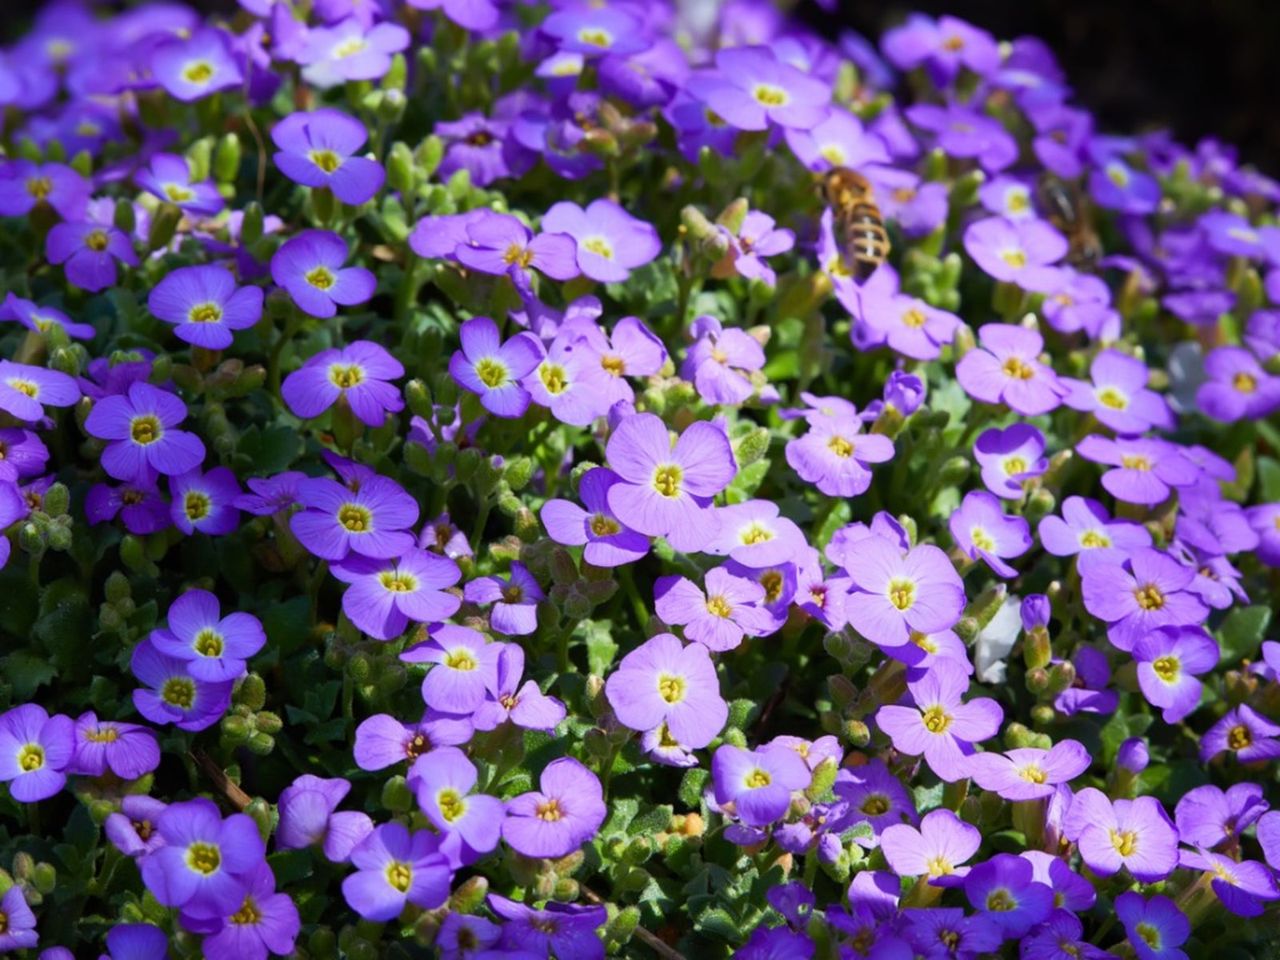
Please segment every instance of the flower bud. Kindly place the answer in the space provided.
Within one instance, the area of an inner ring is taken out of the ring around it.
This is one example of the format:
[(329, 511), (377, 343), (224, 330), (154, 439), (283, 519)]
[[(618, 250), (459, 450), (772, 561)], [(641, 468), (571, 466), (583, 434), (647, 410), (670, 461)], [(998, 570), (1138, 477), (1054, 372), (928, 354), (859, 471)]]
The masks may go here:
[(260, 756), (265, 756), (270, 754), (274, 748), (274, 738), (267, 734), (262, 732), (254, 732), (247, 741), (246, 745), (251, 752)]
[(383, 91), (381, 100), (375, 111), (379, 119), (388, 124), (396, 124), (402, 119), (407, 105), (407, 99), (402, 90), (394, 88)]
[(632, 905), (621, 909), (605, 927), (605, 941), (614, 947), (610, 955), (621, 952), (618, 949), (630, 940), (641, 919), (639, 907)]
[(1116, 756), (1116, 762), (1118, 766), (1134, 774), (1138, 774), (1145, 770), (1149, 763), (1149, 753), (1146, 741), (1142, 738), (1135, 737), (1126, 739), (1118, 748)]
[(943, 486), (952, 486), (957, 485), (964, 481), (970, 473), (971, 465), (969, 459), (963, 456), (958, 455), (950, 458), (943, 463), (938, 473), (938, 482)]
[(214, 177), (219, 183), (234, 183), (238, 177), (241, 163), (242, 151), (239, 137), (234, 133), (227, 133), (219, 141), (214, 154), (212, 166)]
[(277, 733), (282, 729), (283, 723), (280, 717), (276, 713), (268, 711), (258, 711), (255, 715), (255, 724), (258, 730), (266, 734), (273, 734)]
[(449, 906), (451, 911), (463, 913), (474, 913), (483, 905), (490, 886), (486, 877), (477, 875), (469, 878), (456, 888), (450, 897)]
[(835, 674), (827, 678), (828, 691), (835, 706), (842, 710), (847, 709), (858, 696), (858, 690), (850, 680), (842, 674)]
[(863, 720), (851, 719), (844, 722), (841, 730), (841, 734), (844, 740), (856, 748), (862, 748), (869, 744), (871, 737), (870, 729)]
[(236, 692), (235, 702), (244, 705), (253, 711), (261, 710), (265, 703), (266, 693), (265, 683), (262, 677), (256, 673), (250, 673), (244, 678)]
[(172, 241), (183, 215), (181, 209), (175, 205), (167, 203), (161, 205), (152, 216), (148, 237), (148, 248), (153, 251), (165, 247)]
[(54, 518), (66, 514), (69, 504), (69, 492), (67, 487), (60, 482), (52, 484), (45, 493), (43, 499), (43, 507), (45, 512)]
[(393, 813), (406, 813), (413, 808), (415, 801), (413, 792), (407, 785), (405, 777), (401, 775), (396, 775), (391, 777), (385, 782), (381, 793), (380, 802), (383, 808)]
[(759, 460), (768, 452), (770, 441), (770, 433), (768, 429), (761, 427), (750, 431), (738, 440), (734, 447), (734, 457), (740, 469)]

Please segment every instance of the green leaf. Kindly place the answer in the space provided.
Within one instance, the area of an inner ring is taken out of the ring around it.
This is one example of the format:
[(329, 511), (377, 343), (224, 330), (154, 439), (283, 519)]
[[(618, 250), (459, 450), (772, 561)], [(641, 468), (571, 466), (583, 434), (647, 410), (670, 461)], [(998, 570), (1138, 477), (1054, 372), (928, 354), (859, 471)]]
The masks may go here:
[(588, 666), (590, 674), (602, 677), (607, 672), (619, 648), (617, 643), (613, 641), (608, 625), (597, 622), (588, 622), (586, 642), (588, 654)]
[(651, 835), (667, 829), (673, 814), (673, 808), (668, 805), (662, 805), (646, 812), (633, 820), (629, 826), (628, 831), (631, 835)]
[(612, 834), (625, 832), (632, 821), (639, 812), (639, 801), (633, 797), (610, 799), (610, 816), (601, 831), (599, 836), (606, 837)]
[(737, 943), (741, 939), (740, 925), (724, 908), (716, 906), (705, 910), (695, 921), (694, 925), (696, 930), (706, 935), (732, 943)]
[(310, 631), (310, 599), (305, 596), (296, 596), (282, 603), (273, 604), (264, 611), (261, 617), (269, 642), (268, 646), (277, 650), (282, 658), (302, 647), (307, 641)]
[(1228, 614), (1219, 631), (1219, 638), (1223, 653), (1222, 662), (1226, 665), (1257, 654), (1271, 620), (1272, 612), (1268, 606), (1254, 605), (1243, 608), (1235, 608)]
[(750, 723), (758, 714), (760, 707), (756, 701), (748, 699), (735, 699), (729, 703), (729, 715), (727, 723), (728, 727), (745, 730)]
[(678, 797), (686, 806), (696, 810), (700, 808), (702, 793), (710, 777), (709, 771), (699, 767), (691, 767), (685, 772), (678, 790)]
[(255, 474), (273, 474), (286, 470), (302, 452), (303, 442), (301, 434), (291, 427), (280, 425), (262, 430), (255, 425), (247, 429), (241, 434), (237, 447), (237, 453), (251, 463)]
[(4, 665), (3, 674), (12, 686), (15, 700), (26, 701), (32, 698), (36, 689), (52, 680), (56, 674), (54, 667), (44, 658), (24, 649), (15, 651), (2, 661)]

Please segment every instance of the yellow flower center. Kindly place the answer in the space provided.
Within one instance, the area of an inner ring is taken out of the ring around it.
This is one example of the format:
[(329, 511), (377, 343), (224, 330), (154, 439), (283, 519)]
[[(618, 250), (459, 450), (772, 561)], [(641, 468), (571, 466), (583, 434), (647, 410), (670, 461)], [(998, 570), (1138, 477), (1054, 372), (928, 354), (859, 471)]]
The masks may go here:
[(578, 32), (578, 40), (582, 43), (603, 49), (610, 47), (613, 42), (613, 36), (607, 31), (597, 27), (585, 27)]
[(744, 545), (752, 545), (764, 542), (768, 542), (774, 538), (774, 533), (770, 530), (758, 523), (753, 523), (748, 527), (741, 531), (739, 536), (740, 542)]
[(516, 265), (523, 268), (527, 268), (531, 265), (534, 255), (531, 250), (516, 243), (511, 243), (508, 247), (503, 256), (504, 261), (509, 265)]
[(1152, 464), (1149, 458), (1143, 455), (1137, 454), (1127, 454), (1122, 457), (1122, 466), (1127, 469), (1131, 469), (1143, 472), (1149, 472), (1152, 468)]
[(1024, 191), (1018, 190), (1009, 192), (1006, 198), (1006, 206), (1010, 213), (1020, 213), (1030, 209), (1030, 202), (1028, 194)]
[(157, 416), (149, 414), (143, 414), (132, 419), (130, 427), (130, 435), (133, 441), (141, 445), (147, 445), (159, 440), (164, 432)]
[(925, 728), (931, 733), (940, 735), (946, 732), (951, 725), (952, 717), (946, 713), (941, 705), (936, 704), (926, 709), (922, 715), (922, 721)]
[(186, 66), (182, 73), (183, 78), (189, 83), (199, 85), (205, 85), (213, 76), (215, 71), (213, 65), (206, 61), (194, 61)]
[(388, 884), (394, 889), (401, 893), (406, 893), (412, 885), (413, 873), (411, 865), (400, 861), (392, 861), (386, 868), (385, 874)]
[(1165, 597), (1155, 584), (1149, 583), (1134, 591), (1134, 595), (1140, 608), (1147, 611), (1158, 610), (1165, 606)]
[(562, 393), (568, 388), (569, 384), (565, 367), (544, 361), (539, 370), (539, 376), (547, 392), (554, 396)]
[(39, 394), (39, 386), (32, 381), (16, 378), (10, 378), (6, 382), (9, 387), (26, 396), (33, 399), (37, 398)]
[(1034, 375), (1034, 368), (1020, 358), (1015, 356), (1011, 356), (1003, 363), (1002, 368), (1003, 372), (1011, 378), (1019, 380), (1030, 380)]
[(186, 861), (191, 870), (207, 876), (211, 875), (219, 869), (221, 861), (219, 848), (213, 844), (202, 842), (194, 842), (187, 848)]
[(91, 250), (95, 252), (101, 252), (107, 249), (109, 242), (106, 232), (102, 230), (92, 230), (85, 237), (85, 245)]
[(368, 508), (360, 504), (348, 503), (341, 507), (337, 515), (340, 525), (350, 532), (355, 533), (368, 533), (372, 526), (372, 513)]
[(458, 791), (452, 788), (446, 788), (437, 794), (437, 803), (443, 817), (448, 822), (452, 823), (464, 815), (467, 806), (465, 801)]
[(853, 455), (855, 449), (855, 445), (847, 439), (839, 435), (835, 435), (830, 438), (827, 445), (829, 450), (837, 457), (841, 459), (847, 459)]
[(847, 155), (844, 149), (837, 144), (827, 144), (822, 146), (819, 152), (822, 157), (833, 166), (838, 167), (846, 165)]
[(977, 549), (990, 553), (994, 551), (996, 545), (994, 540), (984, 528), (976, 526), (971, 529), (971, 541)]
[(406, 572), (394, 571), (384, 571), (379, 574), (379, 582), (387, 591), (395, 593), (404, 593), (415, 592), (418, 588), (418, 581), (414, 576)]
[(753, 95), (757, 102), (766, 107), (779, 107), (788, 103), (789, 97), (786, 91), (777, 85), (761, 83), (756, 85), (753, 90)]
[(1155, 925), (1145, 922), (1135, 925), (1135, 931), (1142, 940), (1152, 949), (1158, 951), (1160, 950), (1162, 941), (1159, 930)]
[(686, 682), (684, 677), (670, 674), (662, 673), (658, 679), (658, 688), (660, 695), (664, 701), (670, 704), (677, 704), (685, 698)]
[(1180, 664), (1178, 659), (1171, 655), (1166, 655), (1155, 660), (1152, 664), (1153, 670), (1161, 680), (1167, 683), (1173, 682), (1178, 676), (1180, 672)]
[(677, 464), (666, 464), (655, 469), (652, 481), (653, 488), (661, 495), (668, 498), (674, 498), (680, 495), (681, 490), (682, 470)]
[(326, 174), (331, 174), (341, 166), (343, 160), (334, 151), (326, 149), (308, 151), (308, 159)]
[(504, 601), (508, 603), (519, 603), (523, 598), (523, 589), (517, 584), (510, 584), (505, 587), (501, 591)]
[(930, 635), (917, 631), (911, 631), (909, 638), (910, 642), (929, 653), (936, 653), (938, 650), (938, 646), (932, 639)]
[(594, 236), (586, 239), (582, 242), (582, 247), (586, 250), (608, 260), (614, 259), (614, 252), (612, 246), (605, 238), (598, 236)]
[(590, 528), (593, 534), (598, 537), (602, 537), (614, 535), (620, 532), (621, 526), (613, 519), (602, 514), (595, 514), (590, 521)]
[(549, 798), (539, 802), (535, 809), (536, 816), (540, 819), (545, 821), (552, 822), (562, 819), (563, 815), (557, 798)]
[(477, 376), (488, 388), (496, 388), (506, 382), (508, 378), (508, 368), (501, 362), (492, 358), (486, 357), (477, 362), (474, 368)]
[(196, 652), (203, 656), (210, 657), (218, 657), (222, 655), (224, 648), (224, 639), (219, 633), (211, 628), (205, 628), (198, 633), (193, 646)]
[(950, 52), (957, 52), (964, 48), (964, 39), (957, 35), (952, 35), (945, 40), (942, 45), (944, 49)]
[(195, 323), (211, 323), (218, 322), (222, 319), (223, 311), (217, 303), (207, 302), (192, 307), (188, 314), (188, 321)]
[(43, 747), (36, 743), (27, 743), (18, 751), (18, 763), (23, 772), (31, 772), (41, 769), (45, 763), (45, 755)]
[(366, 49), (367, 43), (363, 37), (352, 37), (335, 46), (332, 51), (332, 55), (338, 59), (345, 59), (356, 55)]
[(751, 789), (758, 789), (770, 785), (771, 781), (771, 777), (769, 773), (763, 769), (756, 767), (745, 777), (744, 782), (747, 787)]
[(1252, 375), (1246, 372), (1242, 371), (1235, 374), (1232, 381), (1234, 388), (1238, 391), (1244, 393), (1252, 393), (1256, 391), (1257, 387), (1257, 379)]
[(1026, 472), (1028, 465), (1024, 457), (1018, 456), (1011, 456), (1004, 461), (1004, 467), (1006, 474), (1011, 476), (1020, 474)]
[(448, 653), (444, 662), (446, 666), (453, 669), (466, 672), (474, 671), (479, 666), (472, 651), (466, 647), (456, 647)]
[(185, 677), (172, 677), (165, 681), (161, 689), (161, 698), (165, 704), (184, 710), (190, 710), (194, 702), (196, 690), (194, 682), (190, 679)]
[(608, 354), (601, 357), (601, 367), (613, 377), (621, 377), (625, 372), (625, 362), (623, 358), (616, 355)]
[(119, 731), (113, 726), (100, 726), (84, 731), (84, 738), (90, 742), (99, 743), (112, 743), (117, 741), (119, 737)]
[(192, 490), (186, 493), (184, 499), (184, 510), (189, 520), (194, 522), (207, 518), (211, 512), (212, 502), (210, 497), (205, 492)]
[(909, 328), (916, 329), (923, 327), (926, 322), (926, 317), (924, 313), (915, 307), (902, 314), (901, 321), (903, 325)]
[(769, 570), (760, 577), (758, 581), (765, 590), (765, 602), (771, 604), (777, 601), (781, 595), (783, 584), (783, 579), (782, 574), (775, 570)]
[(927, 861), (926, 865), (928, 870), (928, 875), (931, 877), (950, 875), (954, 872), (954, 866), (944, 857), (940, 855)]
[(1001, 258), (1010, 266), (1016, 269), (1021, 269), (1025, 267), (1027, 262), (1027, 258), (1025, 252), (1019, 249), (1005, 251), (1001, 254)]
[(860, 811), (870, 816), (879, 816), (885, 814), (890, 808), (890, 802), (887, 796), (880, 794), (872, 794), (865, 798), (860, 807)]
[(175, 203), (183, 203), (191, 200), (195, 196), (194, 191), (180, 184), (165, 184), (164, 191), (169, 200)]
[(365, 375), (363, 368), (355, 364), (344, 365), (335, 363), (330, 365), (328, 369), (328, 377), (333, 384), (341, 389), (351, 389), (364, 381)]
[(46, 177), (32, 177), (27, 180), (25, 185), (28, 193), (38, 201), (43, 200), (52, 192), (52, 184), (50, 179)]
[(229, 917), (229, 922), (238, 925), (255, 925), (261, 922), (262, 914), (256, 903), (250, 895), (246, 895), (239, 910)]
[(1101, 532), (1096, 530), (1089, 530), (1080, 535), (1079, 541), (1082, 546), (1090, 549), (1103, 548), (1111, 546), (1111, 539)]
[(1118, 187), (1124, 188), (1128, 185), (1130, 178), (1128, 172), (1124, 167), (1117, 164), (1107, 166), (1106, 176)]
[(986, 902), (986, 907), (988, 911), (995, 912), (1008, 912), (1016, 909), (1016, 903), (1007, 889), (1003, 888), (997, 888), (988, 895)]
[(1043, 769), (1035, 764), (1030, 764), (1018, 770), (1018, 775), (1024, 780), (1030, 783), (1037, 784), (1044, 784), (1047, 780), (1047, 775)]
[(893, 579), (888, 586), (888, 596), (892, 604), (902, 612), (913, 606), (916, 587), (913, 581), (902, 579)]
[(1110, 839), (1115, 850), (1123, 857), (1132, 856), (1138, 845), (1138, 834), (1134, 831), (1120, 831), (1112, 829), (1110, 833)]
[(317, 266), (304, 275), (304, 279), (311, 285), (320, 290), (328, 290), (333, 286), (336, 280), (335, 276), (327, 267), (321, 266)]
[(1097, 399), (1102, 405), (1111, 409), (1119, 410), (1123, 410), (1127, 408), (1129, 401), (1127, 397), (1117, 389), (1113, 387), (1106, 387), (1097, 393)]
[(713, 615), (720, 618), (729, 618), (732, 613), (732, 608), (728, 601), (721, 595), (714, 595), (709, 597), (706, 603), (706, 609)]
[(1232, 750), (1237, 751), (1244, 749), (1250, 746), (1252, 742), (1252, 734), (1250, 730), (1246, 725), (1241, 724), (1232, 727), (1228, 733), (1227, 740), (1228, 745)]

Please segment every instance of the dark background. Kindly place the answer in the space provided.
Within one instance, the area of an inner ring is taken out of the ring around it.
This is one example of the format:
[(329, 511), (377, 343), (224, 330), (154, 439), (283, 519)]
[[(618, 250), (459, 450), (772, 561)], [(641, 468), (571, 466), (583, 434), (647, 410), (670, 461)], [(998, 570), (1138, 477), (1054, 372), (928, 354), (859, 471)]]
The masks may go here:
[[(1002, 40), (1029, 33), (1043, 38), (1057, 54), (1081, 103), (1095, 111), (1105, 132), (1126, 133), (1157, 127), (1170, 127), (1180, 141), (1190, 144), (1209, 135), (1237, 145), (1243, 159), (1280, 176), (1280, 60), (1276, 48), (1280, 33), (1280, 3), (1275, 0), (912, 0), (839, 0), (837, 13), (825, 13), (811, 0), (797, 0), (796, 14), (817, 31), (833, 36), (846, 26), (874, 38), (915, 9), (935, 15), (950, 13), (989, 30)], [(40, 0), (1, 0), (0, 34), (11, 40), (22, 31), (24, 19), (43, 5)], [(191, 5), (207, 11), (235, 10), (235, 0), (194, 0)]]

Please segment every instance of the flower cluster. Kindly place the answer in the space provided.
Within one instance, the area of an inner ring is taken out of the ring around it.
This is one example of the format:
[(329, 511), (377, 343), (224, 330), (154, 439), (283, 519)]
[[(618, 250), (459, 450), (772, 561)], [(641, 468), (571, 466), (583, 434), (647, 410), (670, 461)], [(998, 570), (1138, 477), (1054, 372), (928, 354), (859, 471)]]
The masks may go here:
[(943, 960), (1263, 955), (1280, 929), (1280, 644), (1269, 637), (1280, 581), (1280, 183), (1240, 162), (1227, 144), (1101, 132), (1045, 45), (1028, 36), (1006, 43), (955, 17), (909, 16), (878, 38), (812, 34), (763, 0), (519, 4), (511, 0), (244, 0), (225, 18), (155, 0), (113, 15), (82, 0), (55, 0), (0, 58), (0, 213), (7, 238), (0, 269), (0, 948), (48, 957), (438, 957), (582, 960), (618, 956)]

